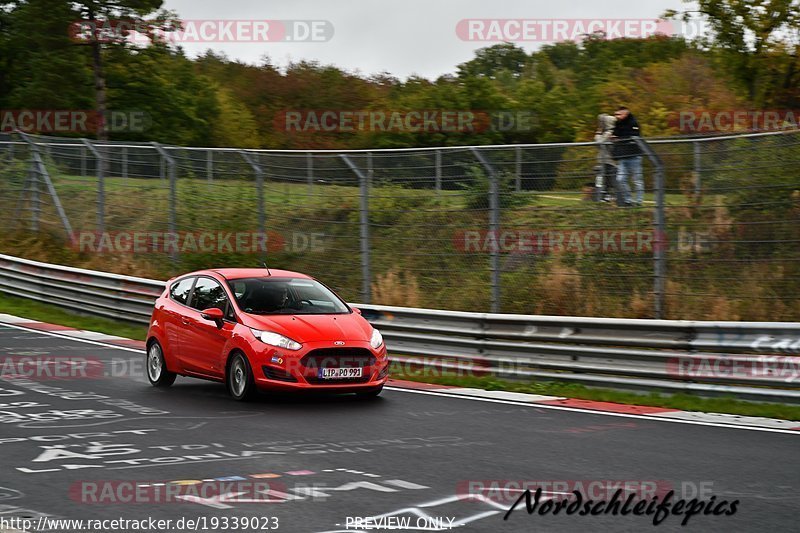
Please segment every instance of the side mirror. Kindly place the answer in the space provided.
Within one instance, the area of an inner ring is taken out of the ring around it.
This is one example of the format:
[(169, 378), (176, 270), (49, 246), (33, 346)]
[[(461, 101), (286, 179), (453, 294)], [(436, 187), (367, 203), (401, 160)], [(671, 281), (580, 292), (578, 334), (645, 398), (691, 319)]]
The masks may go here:
[(224, 315), (223, 311), (217, 308), (209, 308), (201, 311), (201, 317), (206, 320), (214, 321), (219, 329), (221, 328), (223, 323)]
[(357, 314), (362, 315), (362, 311), (358, 308), (354, 307), (352, 307), (353, 312), (355, 312)]

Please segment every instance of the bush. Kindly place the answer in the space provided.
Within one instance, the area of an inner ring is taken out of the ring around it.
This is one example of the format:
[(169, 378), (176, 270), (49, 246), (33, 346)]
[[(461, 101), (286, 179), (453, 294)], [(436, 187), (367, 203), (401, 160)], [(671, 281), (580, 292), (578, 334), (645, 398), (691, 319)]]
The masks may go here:
[[(465, 207), (468, 209), (488, 209), (490, 205), (489, 195), (490, 193), (490, 180), (482, 168), (477, 166), (472, 166), (467, 169), (467, 176), (471, 179), (463, 185), (466, 190), (466, 203)], [(497, 173), (498, 195), (498, 203), (500, 208), (509, 208), (518, 207), (527, 203), (529, 198), (515, 193), (515, 176), (508, 172), (502, 171)]]

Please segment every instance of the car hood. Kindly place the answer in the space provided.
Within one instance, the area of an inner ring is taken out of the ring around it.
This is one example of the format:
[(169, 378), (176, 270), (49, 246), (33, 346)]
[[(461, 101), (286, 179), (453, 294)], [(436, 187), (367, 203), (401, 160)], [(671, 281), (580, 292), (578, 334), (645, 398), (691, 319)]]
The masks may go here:
[(362, 317), (356, 313), (325, 315), (254, 315), (244, 313), (244, 325), (257, 329), (274, 332), (283, 335), (301, 343), (323, 341), (370, 341), (373, 327)]

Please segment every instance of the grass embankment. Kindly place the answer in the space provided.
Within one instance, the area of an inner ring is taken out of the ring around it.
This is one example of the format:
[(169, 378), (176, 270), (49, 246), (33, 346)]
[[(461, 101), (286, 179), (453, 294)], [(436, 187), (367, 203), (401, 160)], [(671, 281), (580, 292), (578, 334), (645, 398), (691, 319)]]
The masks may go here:
[[(495, 377), (468, 377), (443, 374), (439, 371), (436, 376), (425, 373), (393, 373), (392, 378), (456, 386), (529, 393), (637, 405), (664, 407), (692, 411), (723, 413), (794, 420), (800, 420), (800, 406), (746, 402), (730, 398), (703, 398), (687, 394), (665, 395), (653, 394), (645, 395), (612, 390), (588, 388), (579, 384), (531, 381), (527, 382), (503, 380)], [(147, 328), (113, 320), (80, 315), (52, 306), (0, 293), (0, 312), (37, 320), (144, 341)]]

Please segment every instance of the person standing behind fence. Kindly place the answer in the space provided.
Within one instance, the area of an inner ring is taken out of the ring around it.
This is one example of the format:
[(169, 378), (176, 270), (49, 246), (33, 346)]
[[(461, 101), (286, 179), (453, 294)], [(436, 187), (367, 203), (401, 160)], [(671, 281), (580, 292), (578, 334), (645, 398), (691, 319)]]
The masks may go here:
[[(644, 184), (642, 170), (642, 151), (634, 138), (642, 136), (638, 122), (628, 108), (621, 106), (615, 113), (616, 123), (613, 130), (612, 137), (613, 142), (612, 153), (614, 160), (618, 163), (617, 176), (617, 186), (619, 190), (618, 199), (622, 199), (624, 206), (642, 206), (644, 195)], [(636, 196), (632, 198), (630, 186), (628, 180), (628, 175), (632, 176)]]
[(620, 189), (615, 184), (617, 173), (617, 164), (613, 157), (611, 151), (613, 130), (616, 123), (616, 118), (603, 112), (598, 117), (598, 127), (594, 138), (598, 145), (598, 150), (597, 159), (599, 167), (598, 176), (602, 176), (603, 181), (600, 201), (607, 202), (611, 200), (611, 194), (615, 192), (617, 199), (617, 203), (621, 204), (624, 200), (620, 198)]

